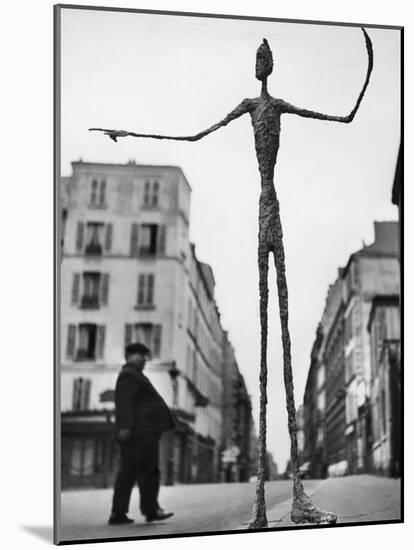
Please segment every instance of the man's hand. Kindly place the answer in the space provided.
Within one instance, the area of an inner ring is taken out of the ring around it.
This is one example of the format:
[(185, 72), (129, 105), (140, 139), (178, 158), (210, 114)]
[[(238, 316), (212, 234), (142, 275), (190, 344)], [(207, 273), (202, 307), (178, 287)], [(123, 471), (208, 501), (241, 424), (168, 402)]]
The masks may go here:
[(118, 440), (121, 442), (125, 442), (129, 440), (131, 436), (131, 430), (129, 429), (121, 429), (118, 433)]

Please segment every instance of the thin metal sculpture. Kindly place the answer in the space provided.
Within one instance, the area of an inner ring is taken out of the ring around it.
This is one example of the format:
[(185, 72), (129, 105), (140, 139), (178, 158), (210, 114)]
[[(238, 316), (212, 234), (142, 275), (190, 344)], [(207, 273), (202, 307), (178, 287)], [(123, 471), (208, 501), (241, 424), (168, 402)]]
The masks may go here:
[(255, 146), (261, 178), (261, 192), (259, 204), (259, 232), (258, 253), (261, 333), (259, 437), (258, 470), (255, 501), (249, 528), (267, 528), (267, 522), (264, 489), (266, 450), (267, 360), (268, 304), (268, 284), (269, 252), (273, 253), (276, 271), (283, 351), (284, 379), (288, 417), (288, 426), (291, 444), (291, 462), (293, 478), (293, 503), (290, 517), (294, 523), (336, 523), (336, 515), (322, 510), (315, 506), (305, 492), (300, 478), (296, 431), (296, 418), (291, 360), (291, 345), (288, 327), (288, 292), (286, 279), (282, 227), (279, 212), (279, 205), (273, 181), (276, 161), (279, 147), (280, 121), (281, 114), (288, 113), (298, 115), (302, 117), (347, 123), (352, 121), (359, 107), (368, 84), (373, 65), (373, 53), (371, 41), (364, 28), (362, 28), (368, 54), (368, 67), (365, 82), (353, 110), (348, 116), (333, 116), (298, 108), (282, 100), (270, 96), (267, 89), (267, 79), (273, 69), (273, 57), (266, 38), (257, 50), (255, 77), (262, 82), (261, 96), (253, 99), (245, 99), (221, 121), (207, 129), (193, 136), (167, 136), (98, 128), (91, 128), (90, 131), (102, 131), (116, 142), (117, 138), (126, 136), (194, 142), (221, 128), (246, 113), (250, 114), (254, 132)]

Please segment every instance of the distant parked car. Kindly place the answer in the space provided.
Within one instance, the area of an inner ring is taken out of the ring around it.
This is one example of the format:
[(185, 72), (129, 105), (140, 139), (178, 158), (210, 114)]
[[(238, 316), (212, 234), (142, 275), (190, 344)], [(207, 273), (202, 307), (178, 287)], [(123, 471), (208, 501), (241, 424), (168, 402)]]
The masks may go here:
[(257, 479), (257, 475), (252, 475), (254, 476), (250, 476), (249, 481), (249, 482), (254, 483), (256, 483), (258, 478)]

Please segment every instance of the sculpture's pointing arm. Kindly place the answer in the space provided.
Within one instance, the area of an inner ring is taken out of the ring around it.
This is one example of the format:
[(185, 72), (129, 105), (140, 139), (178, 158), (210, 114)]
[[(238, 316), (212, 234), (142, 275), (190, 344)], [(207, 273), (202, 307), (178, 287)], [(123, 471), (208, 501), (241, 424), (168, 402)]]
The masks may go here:
[(360, 28), (364, 34), (368, 56), (368, 65), (366, 77), (364, 84), (354, 108), (348, 116), (333, 116), (296, 107), (286, 102), (282, 101), (282, 113), (289, 113), (298, 115), (302, 117), (347, 123), (352, 121), (357, 111), (362, 100), (368, 85), (373, 66), (373, 50), (371, 41), (364, 28)]
[(90, 128), (89, 131), (102, 131), (116, 142), (118, 137), (124, 137), (128, 136), (149, 138), (162, 140), (161, 139), (181, 141), (191, 141), (189, 142), (197, 141), (220, 128), (225, 126), (233, 120), (241, 116), (249, 111), (249, 100), (245, 99), (222, 120), (209, 128), (191, 136), (169, 136), (153, 134), (142, 134), (120, 130), (115, 130), (100, 128)]

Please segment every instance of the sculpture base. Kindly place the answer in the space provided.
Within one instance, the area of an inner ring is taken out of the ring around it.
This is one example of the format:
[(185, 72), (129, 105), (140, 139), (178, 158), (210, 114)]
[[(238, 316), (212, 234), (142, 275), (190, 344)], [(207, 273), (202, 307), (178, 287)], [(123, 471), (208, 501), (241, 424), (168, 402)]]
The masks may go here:
[(291, 512), (291, 519), (294, 524), (336, 524), (337, 520), (337, 516), (330, 512), (321, 510), (319, 507), (314, 506), (310, 498), (304, 493), (299, 497), (294, 500)]
[(265, 503), (259, 505), (255, 503), (253, 508), (252, 517), (248, 525), (248, 529), (252, 529), (267, 528), (268, 526)]

